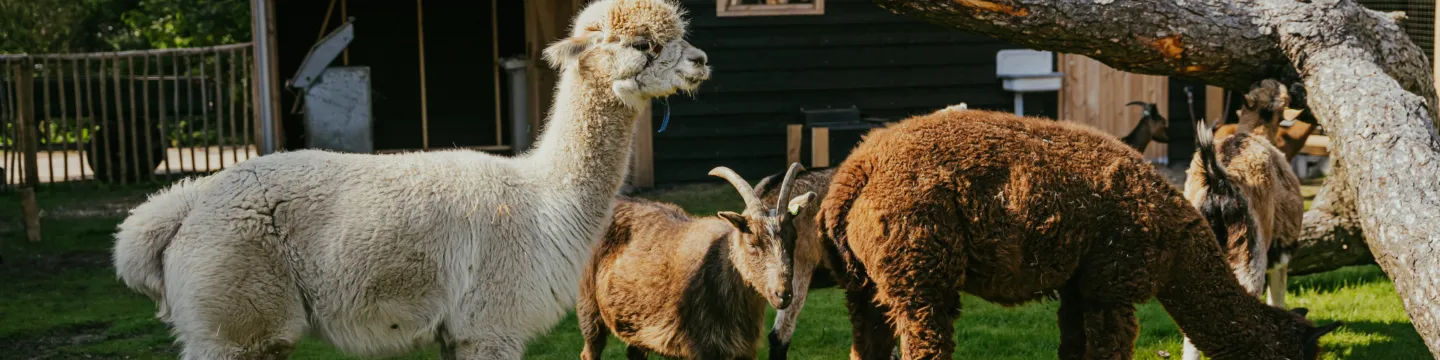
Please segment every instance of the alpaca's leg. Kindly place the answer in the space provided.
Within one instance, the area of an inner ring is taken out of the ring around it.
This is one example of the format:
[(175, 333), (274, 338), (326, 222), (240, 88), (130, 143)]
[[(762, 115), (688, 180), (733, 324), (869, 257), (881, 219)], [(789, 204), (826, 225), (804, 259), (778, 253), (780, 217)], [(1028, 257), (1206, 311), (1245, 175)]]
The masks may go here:
[(1060, 292), (1061, 303), (1058, 312), (1058, 325), (1061, 337), (1058, 351), (1060, 360), (1079, 360), (1084, 358), (1086, 350), (1086, 342), (1084, 316), (1084, 301), (1072, 284), (1067, 284)]
[(522, 358), (525, 344), (524, 337), (497, 331), (492, 331), (482, 337), (463, 339), (450, 339), (442, 342), (443, 351), (453, 354), (453, 359), (460, 360), (517, 360)]
[(182, 228), (173, 241), (165, 259), (167, 295), (173, 327), (184, 347), (182, 351), (185, 359), (285, 359), (308, 330), (308, 323), (301, 296), (285, 264), (255, 241), (245, 240), (239, 231), (216, 226), (208, 237)]
[(1086, 303), (1084, 307), (1086, 354), (1084, 359), (1093, 360), (1132, 359), (1135, 340), (1138, 335), (1138, 321), (1133, 304), (1123, 303), (1097, 303), (1092, 301)]
[(852, 341), (851, 360), (888, 360), (895, 345), (894, 337), (896, 333), (887, 320), (884, 309), (875, 302), (876, 291), (873, 282), (851, 281), (846, 290), (846, 297), (852, 324)]
[(631, 345), (627, 347), (626, 356), (627, 360), (646, 360), (648, 356), (648, 351), (638, 346)]
[(959, 293), (950, 287), (910, 286), (902, 287), (891, 285), (887, 291), (890, 295), (886, 297), (891, 308), (889, 317), (894, 320), (900, 336), (900, 345), (904, 359), (910, 360), (923, 359), (950, 359), (955, 347), (953, 338), (954, 320), (959, 316)]
[(294, 343), (289, 341), (274, 341), (264, 344), (243, 348), (234, 345), (210, 341), (196, 341), (185, 344), (183, 359), (188, 360), (216, 359), (251, 360), (284, 360), (289, 358), (294, 349)]
[(804, 267), (795, 269), (793, 285), (794, 291), (794, 299), (788, 308), (783, 310), (777, 310), (774, 324), (768, 338), (769, 342), (769, 360), (787, 360), (788, 349), (798, 318), (807, 298), (810, 282), (815, 271), (815, 267)]

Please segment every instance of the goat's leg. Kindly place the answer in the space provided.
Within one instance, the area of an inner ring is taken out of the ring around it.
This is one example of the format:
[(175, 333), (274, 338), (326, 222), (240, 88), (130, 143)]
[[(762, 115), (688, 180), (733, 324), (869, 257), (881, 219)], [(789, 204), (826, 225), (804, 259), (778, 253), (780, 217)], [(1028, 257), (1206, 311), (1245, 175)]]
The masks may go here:
[(884, 309), (875, 302), (876, 289), (872, 281), (849, 281), (846, 291), (846, 298), (852, 324), (852, 338), (851, 360), (890, 360), (891, 351), (895, 346), (894, 338), (895, 334), (894, 330), (886, 319)]
[(599, 360), (603, 354), (610, 332), (603, 320), (593, 297), (583, 291), (577, 305), (577, 319), (584, 341), (584, 346), (580, 358), (584, 360)]
[(793, 333), (797, 324), (798, 318), (807, 298), (809, 286), (816, 267), (806, 267), (796, 268), (793, 284), (794, 298), (788, 309), (777, 310), (774, 324), (768, 338), (769, 342), (769, 360), (783, 360), (787, 359), (788, 350)]
[(1282, 308), (1287, 308), (1285, 300), (1288, 282), (1288, 270), (1289, 254), (1283, 254), (1279, 257), (1279, 261), (1274, 266), (1267, 270), (1268, 280), (1268, 285), (1267, 304)]
[(646, 360), (648, 356), (648, 351), (640, 347), (633, 345), (628, 345), (627, 348), (627, 360)]
[(1058, 352), (1059, 360), (1083, 360), (1086, 352), (1086, 342), (1084, 316), (1084, 301), (1073, 283), (1063, 287), (1060, 292), (1060, 307), (1058, 311), (1058, 325), (1061, 337)]
[(1085, 303), (1083, 307), (1084, 326), (1086, 345), (1085, 360), (1101, 360), (1132, 359), (1135, 340), (1138, 334), (1138, 321), (1133, 304), (1123, 303), (1099, 303), (1091, 301)]

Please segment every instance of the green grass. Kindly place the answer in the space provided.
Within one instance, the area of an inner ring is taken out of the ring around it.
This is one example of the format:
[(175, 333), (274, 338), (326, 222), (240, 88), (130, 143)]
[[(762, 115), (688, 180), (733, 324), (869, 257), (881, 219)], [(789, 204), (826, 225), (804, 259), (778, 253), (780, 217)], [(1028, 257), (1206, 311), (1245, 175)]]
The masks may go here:
[[(42, 190), (40, 201), (45, 211), (45, 241), (39, 244), (24, 244), (15, 194), (0, 194), (0, 279), (0, 351), (1, 357), (59, 359), (88, 357), (147, 359), (174, 359), (177, 351), (165, 327), (153, 318), (154, 306), (150, 300), (126, 289), (114, 276), (109, 266), (110, 236), (127, 207), (142, 200), (154, 187), (112, 187), (105, 190)], [(1326, 359), (1418, 359), (1431, 357), (1408, 319), (1390, 282), (1376, 266), (1361, 266), (1291, 279), (1289, 304), (1311, 308), (1311, 317), (1322, 323), (1343, 319), (1348, 325), (1322, 341)], [(957, 358), (994, 359), (1054, 359), (1058, 338), (1055, 320), (1056, 301), (1006, 308), (966, 296), (962, 318), (957, 323)], [(834, 359), (847, 357), (850, 340), (849, 326), (842, 293), (834, 288), (814, 291), (805, 307), (791, 350), (792, 359)], [(1161, 307), (1153, 302), (1138, 306), (1142, 326), (1136, 349), (1136, 359), (1158, 359), (1157, 350), (1179, 356), (1181, 335)], [(743, 204), (726, 185), (693, 185), (640, 195), (677, 203), (696, 214), (708, 215), (723, 209), (739, 209)], [(582, 342), (573, 315), (528, 346), (526, 359), (576, 359)], [(299, 345), (294, 359), (349, 359), (322, 341), (311, 339)], [(395, 359), (438, 359), (433, 346)], [(624, 347), (612, 338), (605, 359), (623, 359)]]

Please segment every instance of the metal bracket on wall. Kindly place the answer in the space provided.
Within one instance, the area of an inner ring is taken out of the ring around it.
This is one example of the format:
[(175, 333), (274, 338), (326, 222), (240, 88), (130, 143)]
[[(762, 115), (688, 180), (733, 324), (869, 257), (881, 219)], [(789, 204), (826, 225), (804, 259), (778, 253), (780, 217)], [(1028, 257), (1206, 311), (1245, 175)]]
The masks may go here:
[(334, 31), (328, 34), (313, 46), (303, 60), (297, 72), (289, 81), (288, 86), (303, 89), (308, 89), (320, 75), (343, 51), (354, 38), (353, 17), (349, 18)]

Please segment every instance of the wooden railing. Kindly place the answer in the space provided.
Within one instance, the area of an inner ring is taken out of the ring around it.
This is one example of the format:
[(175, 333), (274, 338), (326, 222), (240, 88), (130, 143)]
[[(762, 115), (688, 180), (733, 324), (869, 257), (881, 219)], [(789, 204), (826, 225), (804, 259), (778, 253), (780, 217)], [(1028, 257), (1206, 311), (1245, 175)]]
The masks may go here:
[(211, 47), (75, 54), (0, 55), (0, 158), (3, 183), (9, 188), (21, 183), (35, 184), (76, 183), (87, 179), (116, 184), (171, 181), (183, 175), (216, 171), (257, 155), (253, 86), (250, 79), (253, 60), (250, 43)]

